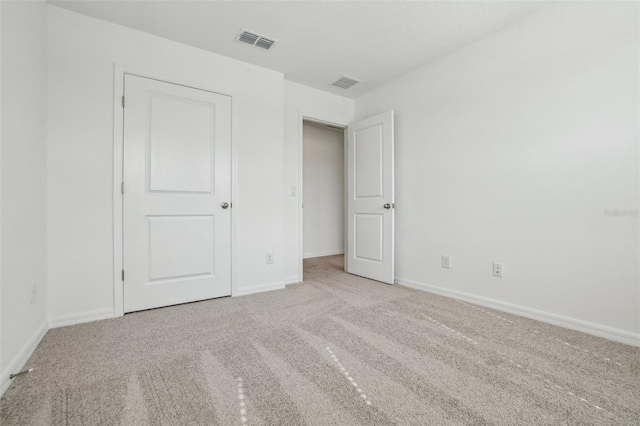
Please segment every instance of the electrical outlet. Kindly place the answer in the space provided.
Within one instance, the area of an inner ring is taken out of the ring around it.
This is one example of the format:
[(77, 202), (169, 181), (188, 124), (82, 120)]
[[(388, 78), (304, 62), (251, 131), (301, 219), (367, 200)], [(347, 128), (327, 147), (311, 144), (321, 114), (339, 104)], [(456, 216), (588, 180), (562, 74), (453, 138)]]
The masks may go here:
[(445, 268), (450, 268), (451, 264), (451, 260), (449, 255), (442, 255), (442, 267)]
[(266, 264), (273, 264), (273, 253), (266, 253)]
[(36, 303), (37, 299), (37, 289), (36, 284), (34, 281), (31, 285), (31, 289), (30, 304), (32, 305)]
[(494, 262), (493, 265), (493, 276), (498, 277), (503, 277), (503, 264)]

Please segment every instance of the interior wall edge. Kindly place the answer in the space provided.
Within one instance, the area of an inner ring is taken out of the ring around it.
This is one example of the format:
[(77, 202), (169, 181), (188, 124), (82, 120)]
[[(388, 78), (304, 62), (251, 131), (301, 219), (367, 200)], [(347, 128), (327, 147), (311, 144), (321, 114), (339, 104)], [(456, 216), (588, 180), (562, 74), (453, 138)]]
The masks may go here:
[(42, 1), (27, 2), (1, 2), (1, 33), (2, 91), (1, 95), (2, 123), (2, 182), (1, 195), (2, 237), (0, 243), (2, 247), (2, 273), (1, 279), (2, 303), (0, 341), (1, 348), (0, 379), (0, 388), (4, 389), (5, 380), (20, 364), (22, 357), (42, 328), (42, 323), (47, 321), (48, 282), (47, 277), (47, 184), (46, 177), (47, 161), (46, 131), (47, 125), (47, 36), (46, 3)]
[(341, 250), (334, 250), (319, 252), (306, 253), (303, 255), (303, 259), (307, 259), (321, 257), (336, 255), (340, 255), (344, 254), (344, 249), (339, 249)]
[(237, 290), (239, 291), (233, 296), (235, 297), (240, 296), (244, 296), (252, 294), (285, 289), (285, 281), (279, 281), (275, 282), (262, 284), (251, 286), (243, 287)]
[(289, 276), (284, 278), (284, 282), (285, 286), (290, 284), (294, 284), (302, 282), (301, 281), (298, 275), (294, 276)]
[(50, 329), (73, 325), (106, 319), (115, 318), (115, 313), (113, 307), (107, 308), (77, 313), (51, 317), (49, 319)]
[(640, 334), (613, 328), (574, 318), (564, 316), (511, 303), (505, 302), (468, 293), (449, 289), (439, 286), (424, 283), (407, 279), (396, 277), (395, 281), (398, 285), (472, 303), (493, 309), (527, 318), (568, 329), (577, 331), (603, 338), (613, 341), (633, 346), (640, 347)]
[[(11, 384), (11, 380), (9, 378), (10, 374), (16, 373), (20, 371), (31, 357), (43, 339), (50, 328), (49, 320), (45, 320), (38, 328), (12, 361), (9, 364), (6, 370), (1, 373), (0, 380), (0, 397), (2, 397)], [(17, 378), (13, 380), (18, 380), (21, 378)]]

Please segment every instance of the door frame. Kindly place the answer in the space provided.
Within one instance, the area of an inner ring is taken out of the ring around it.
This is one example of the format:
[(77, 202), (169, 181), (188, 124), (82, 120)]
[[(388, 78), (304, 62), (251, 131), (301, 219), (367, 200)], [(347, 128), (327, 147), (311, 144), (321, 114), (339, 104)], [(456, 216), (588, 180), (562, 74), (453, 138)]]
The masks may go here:
[[(350, 123), (346, 122), (337, 122), (323, 114), (317, 112), (300, 109), (298, 112), (298, 249), (297, 251), (298, 275), (300, 283), (304, 280), (303, 273), (303, 260), (304, 255), (303, 242), (304, 219), (303, 205), (304, 199), (303, 174), (304, 170), (303, 153), (304, 144), (303, 139), (303, 133), (304, 121), (310, 121), (316, 123), (334, 126), (343, 128), (344, 132), (344, 139), (343, 143), (344, 149), (344, 168), (346, 174), (347, 161), (346, 157), (347, 151), (347, 134), (346, 129)], [(344, 219), (344, 234), (343, 239), (345, 257), (348, 249), (346, 236), (348, 232), (346, 220), (347, 219), (346, 206), (347, 196), (346, 192), (347, 188), (346, 177), (345, 173), (344, 186), (344, 194), (345, 208), (343, 213)]]
[[(124, 263), (123, 236), (123, 218), (124, 214), (123, 197), (121, 193), (121, 185), (123, 178), (124, 130), (124, 109), (122, 105), (122, 97), (124, 93), (124, 82), (125, 74), (128, 74), (215, 93), (231, 97), (231, 194), (230, 205), (237, 199), (237, 176), (238, 166), (237, 137), (237, 118), (238, 104), (236, 95), (233, 89), (226, 87), (213, 87), (206, 83), (190, 81), (180, 77), (142, 70), (138, 68), (126, 66), (118, 63), (114, 63), (113, 142), (113, 295), (114, 317), (120, 317), (124, 315), (124, 282), (121, 278)], [(237, 208), (231, 207), (231, 296), (237, 296), (237, 255), (236, 231), (237, 223)]]

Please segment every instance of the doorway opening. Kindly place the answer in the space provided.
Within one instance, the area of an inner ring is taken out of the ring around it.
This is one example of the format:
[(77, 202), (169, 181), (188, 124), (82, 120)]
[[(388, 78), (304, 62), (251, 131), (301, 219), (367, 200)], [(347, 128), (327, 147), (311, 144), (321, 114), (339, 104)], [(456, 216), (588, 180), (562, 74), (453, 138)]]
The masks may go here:
[(341, 255), (345, 254), (346, 207), (345, 203), (346, 197), (345, 163), (346, 145), (345, 141), (346, 131), (345, 127), (304, 119), (302, 126), (302, 260), (334, 255)]
[[(394, 112), (390, 110), (346, 125), (315, 119), (301, 113), (299, 117), (299, 175), (298, 268), (299, 280), (303, 281), (304, 258), (340, 253), (338, 245), (322, 245), (329, 242), (342, 240), (342, 251), (344, 255), (344, 269), (347, 273), (391, 284), (395, 283), (394, 266), (394, 143)], [(337, 131), (333, 138), (337, 146), (342, 139), (342, 158), (332, 155), (319, 150), (313, 157), (307, 149), (307, 161), (305, 161), (305, 146), (313, 146), (315, 141), (308, 139), (317, 133), (318, 128)], [(323, 209), (329, 217), (343, 219), (332, 222), (318, 220), (316, 209)], [(323, 190), (317, 189), (331, 181), (333, 189), (330, 196)], [(309, 163), (310, 159), (321, 160), (318, 168), (320, 177), (314, 174), (314, 165)], [(310, 235), (315, 235), (322, 244), (317, 244)], [(292, 187), (292, 196), (296, 196), (296, 188)], [(322, 160), (331, 165), (322, 167)]]

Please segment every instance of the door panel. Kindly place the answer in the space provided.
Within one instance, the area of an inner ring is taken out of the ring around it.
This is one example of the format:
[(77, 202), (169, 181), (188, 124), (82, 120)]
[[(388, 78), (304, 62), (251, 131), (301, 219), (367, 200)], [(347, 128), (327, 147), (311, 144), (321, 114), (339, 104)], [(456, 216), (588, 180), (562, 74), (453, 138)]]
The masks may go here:
[(230, 295), (231, 291), (230, 250), (231, 225), (230, 210), (222, 208), (221, 203), (230, 202), (231, 98), (224, 95), (131, 75), (125, 75), (124, 146), (124, 267), (125, 271), (124, 294), (125, 313), (140, 310)]
[(383, 179), (382, 146), (382, 128), (381, 124), (376, 124), (375, 126), (354, 132), (355, 183), (355, 199), (372, 198), (380, 198), (384, 197)]
[(383, 244), (382, 237), (384, 234), (384, 218), (382, 214), (361, 214), (355, 213), (355, 239), (354, 258), (360, 260), (366, 260), (379, 263), (383, 263)]
[(150, 112), (150, 191), (203, 192), (208, 194), (212, 191), (215, 172), (214, 152), (215, 104), (194, 101), (187, 98), (167, 97), (152, 94)]
[(348, 127), (347, 158), (347, 243), (346, 272), (391, 284), (394, 284), (394, 211), (393, 150), (394, 146), (393, 129), (393, 110), (389, 112), (354, 123)]
[[(214, 226), (215, 216), (162, 216), (148, 217), (149, 228), (148, 232), (149, 242), (149, 281), (155, 281), (214, 274), (215, 265), (214, 252)], [(187, 246), (191, 250), (184, 250)]]

